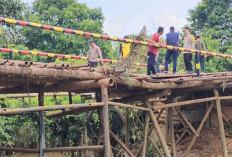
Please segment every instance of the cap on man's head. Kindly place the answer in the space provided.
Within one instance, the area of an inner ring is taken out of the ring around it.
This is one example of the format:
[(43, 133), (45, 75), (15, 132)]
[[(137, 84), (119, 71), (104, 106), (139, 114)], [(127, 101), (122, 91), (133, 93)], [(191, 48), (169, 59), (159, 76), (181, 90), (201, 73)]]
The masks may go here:
[(183, 28), (183, 31), (188, 30), (190, 30), (190, 27), (186, 26)]
[(124, 35), (124, 39), (129, 39), (129, 36), (127, 34), (125, 37)]

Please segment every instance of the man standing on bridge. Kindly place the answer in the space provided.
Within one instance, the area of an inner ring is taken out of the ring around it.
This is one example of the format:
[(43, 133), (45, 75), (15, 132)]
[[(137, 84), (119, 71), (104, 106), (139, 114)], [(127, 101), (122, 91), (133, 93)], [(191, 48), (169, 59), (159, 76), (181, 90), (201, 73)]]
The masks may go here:
[[(173, 27), (174, 26), (170, 27), (170, 33), (167, 33), (166, 36), (165, 40), (167, 45), (169, 45), (179, 47), (179, 41), (181, 41), (181, 37), (180, 37), (179, 33), (175, 32), (175, 28)], [(173, 49), (171, 50), (167, 50), (167, 52), (165, 58), (165, 71), (163, 72), (168, 73), (168, 61), (172, 54), (173, 62), (173, 71), (174, 75), (176, 73), (177, 61), (178, 55), (178, 51)]]
[[(195, 47), (195, 38), (194, 36), (190, 34), (190, 28), (187, 26), (185, 26), (183, 30), (185, 34), (183, 47), (187, 49), (194, 49)], [(192, 66), (192, 53), (190, 52), (184, 51), (183, 54), (184, 52), (183, 56), (184, 54), (184, 60), (186, 68), (188, 74), (192, 74), (193, 73)]]
[[(202, 39), (201, 41), (200, 34), (197, 34), (196, 37), (195, 48), (198, 50), (206, 51), (206, 47), (204, 42)], [(198, 59), (200, 62), (201, 72), (205, 73), (204, 72), (204, 68), (205, 60), (205, 56), (202, 54), (198, 54), (200, 55), (195, 54), (195, 63), (197, 59), (198, 56), (199, 58)]]
[(103, 61), (101, 50), (99, 46), (97, 46), (93, 40), (90, 40), (89, 43), (90, 47), (89, 45), (89, 51), (87, 57), (88, 62), (89, 60), (89, 66), (92, 67), (97, 67), (98, 65), (98, 59), (100, 56), (100, 60), (102, 65), (104, 64)]
[[(157, 60), (158, 62), (159, 51), (158, 53), (159, 49), (160, 48), (154, 47), (149, 47), (148, 53), (149, 59), (148, 57), (147, 71), (147, 75), (148, 75), (152, 76), (157, 74), (154, 65), (155, 67)], [(163, 27), (159, 27), (158, 30), (158, 32), (152, 35), (151, 40), (151, 41), (158, 42), (160, 41), (159, 38), (163, 33), (164, 29)]]

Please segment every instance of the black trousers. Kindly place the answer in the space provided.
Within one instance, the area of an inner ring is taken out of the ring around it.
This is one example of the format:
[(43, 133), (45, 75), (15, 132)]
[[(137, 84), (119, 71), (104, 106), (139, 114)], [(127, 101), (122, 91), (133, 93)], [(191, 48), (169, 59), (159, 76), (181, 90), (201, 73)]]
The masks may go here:
[(89, 67), (97, 67), (98, 66), (98, 62), (89, 61)]
[(148, 52), (148, 57), (149, 55), (147, 66), (147, 75), (154, 74), (156, 74), (156, 71), (154, 65), (155, 67), (156, 62), (155, 61), (156, 55), (154, 53), (150, 52)]
[(192, 59), (192, 53), (185, 53), (184, 56), (184, 60), (187, 72), (188, 71), (193, 71), (192, 68), (192, 61), (191, 63)]

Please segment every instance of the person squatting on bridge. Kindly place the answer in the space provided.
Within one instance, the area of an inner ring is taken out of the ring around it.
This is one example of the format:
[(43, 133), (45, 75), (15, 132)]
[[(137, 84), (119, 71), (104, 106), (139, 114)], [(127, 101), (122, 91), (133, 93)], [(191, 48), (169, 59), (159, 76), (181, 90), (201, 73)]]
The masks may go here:
[[(179, 47), (179, 41), (181, 41), (182, 40), (179, 34), (180, 33), (175, 32), (175, 29), (172, 25), (170, 28), (170, 33), (167, 33), (165, 37), (164, 36), (164, 40), (165, 44), (173, 46), (175, 46)], [(168, 69), (169, 59), (172, 55), (173, 61), (173, 71), (174, 75), (176, 73), (177, 63), (178, 54), (178, 50), (167, 50), (165, 58), (165, 69), (164, 73), (168, 73)]]
[[(148, 75), (152, 76), (157, 74), (154, 66), (155, 66), (158, 59), (159, 53), (159, 48), (153, 47), (149, 47), (148, 53), (149, 59), (148, 57), (147, 71), (147, 75)], [(163, 33), (164, 32), (164, 28), (163, 27), (159, 27), (158, 30), (158, 32), (153, 34), (151, 38), (151, 40), (155, 42), (159, 42), (160, 41), (159, 38)]]
[[(195, 47), (197, 50), (201, 50), (206, 51), (206, 47), (204, 42), (205, 41), (201, 40), (201, 38), (200, 34), (197, 34), (196, 37)], [(207, 58), (207, 55), (199, 54), (200, 55), (195, 54), (195, 63), (196, 61), (198, 56), (199, 56), (199, 60), (201, 69), (201, 72), (205, 73), (204, 72), (205, 58), (206, 56)]]
[(98, 58), (100, 57), (101, 66), (102, 65), (104, 65), (101, 51), (100, 47), (96, 45), (94, 41), (92, 40), (90, 40), (89, 43), (89, 49), (87, 57), (88, 63), (89, 61), (89, 66), (92, 67), (97, 67), (98, 65)]
[[(185, 34), (184, 40), (183, 47), (189, 49), (195, 49), (195, 38), (194, 36), (190, 34), (190, 28), (187, 26), (185, 26), (183, 30)], [(184, 60), (186, 68), (188, 74), (192, 74), (193, 73), (192, 66), (192, 62), (191, 64), (192, 58), (192, 54), (193, 53), (189, 52), (184, 51), (183, 53), (184, 57)]]
[[(119, 59), (121, 60), (127, 57), (129, 54), (131, 50), (131, 44), (129, 43), (121, 43), (119, 49)], [(124, 39), (129, 39), (129, 36), (124, 36)]]

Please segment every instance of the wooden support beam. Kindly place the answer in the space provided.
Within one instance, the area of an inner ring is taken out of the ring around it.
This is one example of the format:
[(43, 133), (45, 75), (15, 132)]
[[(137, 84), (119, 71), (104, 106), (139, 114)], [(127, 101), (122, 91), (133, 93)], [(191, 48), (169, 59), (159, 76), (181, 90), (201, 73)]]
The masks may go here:
[(146, 149), (147, 141), (148, 133), (149, 123), (150, 119), (148, 113), (146, 113), (145, 122), (144, 133), (143, 142), (142, 153), (142, 157), (146, 157)]
[(108, 100), (108, 94), (107, 87), (103, 85), (101, 87), (101, 94), (102, 102), (104, 103), (102, 111), (102, 117), (103, 127), (103, 131), (104, 147), (104, 156), (107, 157), (111, 156), (111, 147), (110, 143), (109, 128), (109, 121)]
[(148, 114), (149, 112), (150, 118), (151, 120), (154, 128), (161, 144), (164, 150), (166, 157), (171, 157), (171, 155), (166, 142), (165, 141), (164, 136), (163, 138), (162, 132), (159, 126), (155, 116), (149, 103), (146, 103), (146, 107), (147, 106), (149, 110)]
[(121, 103), (113, 102), (109, 101), (108, 104), (111, 106), (118, 106), (127, 108), (140, 110), (143, 111), (148, 111), (148, 109), (144, 107), (135, 106)]
[[(6, 115), (19, 114), (32, 112), (47, 111), (57, 110), (72, 109), (76, 109), (74, 110), (85, 108), (95, 107), (99, 107), (103, 106), (103, 103), (101, 102), (99, 103), (82, 104), (63, 105), (46, 106), (31, 107), (29, 108), (18, 108), (12, 109), (8, 108), (0, 109), (0, 115)], [(49, 113), (51, 114), (47, 114), (46, 116), (53, 115), (54, 113)], [(61, 111), (61, 113), (63, 112), (65, 111)], [(58, 112), (54, 112), (56, 113)]]
[(207, 102), (209, 101), (213, 101), (217, 99), (216, 97), (208, 97), (210, 98), (206, 98), (191, 100), (180, 102), (173, 103), (161, 105), (157, 105), (151, 107), (156, 110), (164, 108), (174, 107), (188, 105), (199, 103)]
[(68, 93), (69, 97), (69, 104), (73, 104), (72, 99), (72, 92), (70, 92)]
[(197, 135), (196, 131), (188, 120), (182, 112), (181, 112), (179, 108), (175, 107), (175, 109), (183, 120), (195, 135), (196, 133)]
[[(45, 122), (44, 111), (39, 111), (39, 157), (44, 157), (44, 149), (46, 148), (45, 143), (46, 143), (45, 138)], [(44, 94), (45, 93), (41, 92), (38, 94), (38, 98), (39, 106), (44, 106)]]
[(125, 143), (126, 147), (130, 149), (129, 144), (129, 110), (127, 107), (125, 110), (125, 119), (126, 117), (125, 126)]
[(118, 106), (114, 106), (115, 110), (120, 118), (123, 122), (125, 125), (126, 121), (126, 118), (125, 117)]
[[(62, 147), (50, 148), (46, 148), (45, 147), (44, 152), (63, 152), (72, 151), (89, 150), (101, 150), (105, 147), (102, 145), (97, 145), (93, 146), (82, 146), (66, 147)], [(14, 148), (4, 147), (0, 147), (0, 151), (12, 152), (21, 153), (39, 153), (39, 150), (37, 149), (28, 149)]]
[(226, 144), (225, 136), (224, 127), (222, 116), (221, 105), (219, 97), (219, 94), (217, 89), (214, 89), (214, 94), (217, 98), (216, 103), (217, 112), (219, 124), (219, 128), (221, 137), (221, 141), (222, 145), (223, 155), (224, 157), (228, 157), (228, 152)]
[(114, 133), (110, 130), (110, 134), (113, 139), (121, 145), (121, 146), (127, 153), (130, 157), (135, 157), (135, 156), (126, 146)]
[(177, 156), (176, 153), (175, 138), (174, 130), (173, 117), (173, 108), (170, 108), (170, 130), (171, 138), (170, 136), (171, 140), (171, 144), (172, 152), (173, 157), (176, 157)]
[(166, 108), (166, 112), (165, 123), (165, 137), (164, 135), (166, 143), (168, 144), (169, 142), (169, 128), (170, 114), (169, 115), (170, 111), (169, 113), (169, 108)]
[(185, 153), (184, 152), (184, 156), (187, 156), (188, 152), (189, 153), (193, 146), (198, 136), (196, 135), (199, 135), (201, 130), (202, 130), (203, 126), (207, 119), (209, 115), (213, 108), (214, 104), (213, 102), (212, 102), (207, 111), (205, 114), (205, 115), (202, 120), (197, 130), (197, 134), (195, 134), (190, 143)]

